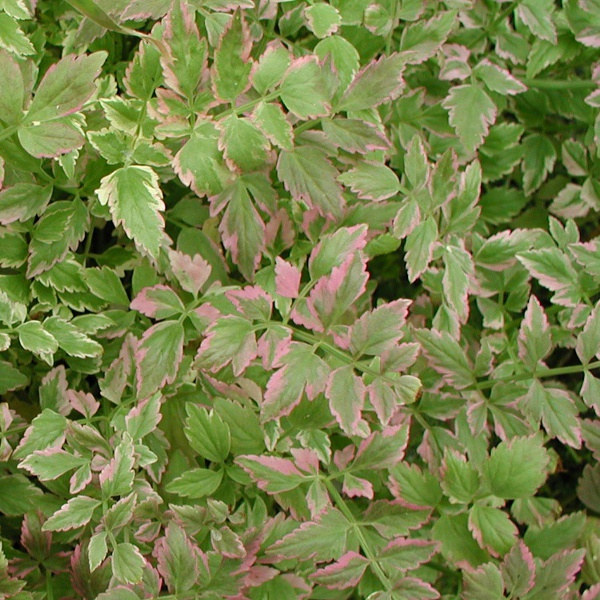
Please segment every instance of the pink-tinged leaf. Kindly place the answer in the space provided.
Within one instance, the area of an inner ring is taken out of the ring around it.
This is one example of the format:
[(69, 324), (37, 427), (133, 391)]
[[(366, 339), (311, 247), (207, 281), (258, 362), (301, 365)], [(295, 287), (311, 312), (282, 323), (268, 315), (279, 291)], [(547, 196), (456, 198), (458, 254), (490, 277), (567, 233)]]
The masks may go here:
[(326, 116), (331, 111), (329, 92), (324, 76), (324, 71), (316, 56), (309, 55), (295, 59), (287, 70), (280, 88), (280, 98), (287, 109), (301, 119), (306, 119)]
[(583, 329), (577, 338), (576, 353), (583, 364), (587, 364), (595, 357), (600, 357), (600, 304), (597, 304), (587, 320)]
[(267, 555), (285, 558), (295, 558), (306, 560), (313, 558), (318, 562), (338, 560), (347, 552), (348, 534), (353, 530), (353, 526), (340, 511), (335, 508), (331, 507), (317, 516), (315, 520), (304, 523), (267, 549)]
[(194, 310), (192, 319), (197, 328), (202, 332), (212, 325), (216, 323), (217, 319), (221, 317), (221, 312), (210, 304), (204, 304)]
[(232, 303), (235, 307), (237, 311), (249, 320), (267, 321), (270, 319), (273, 299), (263, 289), (257, 286), (247, 286), (241, 289), (227, 291), (225, 295)]
[(388, 469), (393, 467), (403, 459), (408, 440), (408, 427), (405, 423), (404, 425), (390, 426), (386, 427), (381, 431), (374, 432), (361, 442), (353, 462), (350, 468), (352, 470)]
[(400, 299), (395, 301), (382, 305), (370, 312), (364, 314), (351, 326), (350, 348), (354, 356), (359, 356), (363, 354), (378, 355), (394, 346), (403, 336), (402, 326), (404, 326), (411, 300)]
[(94, 83), (107, 56), (107, 52), (98, 52), (91, 55), (70, 55), (63, 58), (48, 69), (38, 87), (34, 98), (29, 108), (25, 122), (30, 123), (37, 121), (49, 121), (65, 115), (69, 115), (81, 109), (84, 103), (88, 101), (96, 90)]
[(437, 600), (440, 596), (439, 592), (431, 586), (432, 585), (418, 578), (410, 577), (404, 577), (394, 587), (394, 598), (398, 600)]
[(235, 183), (228, 187), (220, 196), (227, 207), (221, 221), (219, 228), (224, 246), (231, 252), (231, 257), (247, 280), (252, 280), (254, 272), (260, 263), (261, 254), (264, 248), (265, 224), (253, 203), (246, 187), (242, 184), (240, 179), (236, 179)]
[(245, 455), (235, 459), (235, 462), (247, 472), (258, 486), (261, 489), (271, 494), (293, 490), (303, 483), (312, 479), (298, 470), (298, 469), (291, 460), (277, 457), (267, 456)]
[(86, 459), (72, 454), (58, 448), (48, 448), (48, 449), (36, 451), (19, 463), (19, 468), (24, 469), (36, 477), (41, 481), (48, 481), (56, 479), (65, 473), (86, 463)]
[(556, 437), (564, 443), (574, 448), (580, 448), (582, 440), (581, 435), (581, 425), (578, 415), (579, 411), (572, 398), (567, 391), (559, 388), (544, 386), (538, 379), (534, 379), (531, 384), (526, 395), (519, 400), (519, 408), (528, 416), (535, 421), (541, 421), (545, 429), (552, 437)]
[(289, 350), (289, 346), (292, 337), (292, 333), (289, 328), (272, 323), (258, 341), (257, 347), (258, 349), (258, 355), (262, 360), (263, 368), (271, 370), (282, 365), (278, 360)]
[(445, 44), (442, 49), (443, 50), (442, 61), (442, 67), (440, 71), (439, 78), (446, 81), (459, 80), (463, 80), (470, 76), (471, 70), (469, 64), (470, 50), (464, 46), (456, 44)]
[(247, 552), (242, 541), (239, 536), (226, 526), (224, 526), (218, 529), (211, 529), (211, 543), (214, 550), (225, 557), (233, 559), (243, 559), (247, 554)]
[(557, 248), (544, 248), (518, 254), (517, 258), (532, 275), (537, 278), (540, 284), (550, 290), (556, 292), (552, 298), (553, 303), (563, 306), (575, 307), (581, 300), (581, 291), (578, 276), (567, 256)]
[(319, 457), (315, 450), (307, 448), (292, 448), (290, 452), (294, 458), (295, 464), (299, 469), (307, 473), (316, 474), (319, 472)]
[(169, 250), (169, 258), (174, 275), (183, 289), (197, 296), (210, 276), (212, 267), (198, 253), (192, 257), (182, 252)]
[(483, 59), (473, 70), (474, 75), (484, 82), (489, 89), (503, 95), (515, 95), (527, 91), (527, 87), (507, 70), (496, 65), (487, 59)]
[(349, 473), (344, 474), (342, 490), (345, 495), (349, 497), (364, 497), (372, 500), (374, 497), (374, 491), (371, 482), (362, 478), (356, 477)]
[(377, 417), (382, 425), (386, 426), (396, 413), (400, 405), (398, 401), (397, 395), (393, 387), (388, 384), (383, 378), (375, 378), (367, 387), (367, 391), (369, 399), (376, 413)]
[(116, 448), (114, 452), (114, 456), (99, 474), (99, 481), (102, 491), (105, 496), (123, 496), (130, 493), (134, 478), (134, 473), (133, 468), (135, 460), (134, 457), (134, 448), (132, 440), (128, 433), (124, 433), (122, 440)]
[(261, 411), (263, 421), (284, 416), (290, 413), (301, 400), (304, 392), (311, 401), (316, 395), (324, 390), (330, 370), (327, 364), (318, 356), (314, 352), (314, 348), (303, 343), (293, 342), (289, 344), (287, 353), (281, 357), (281, 362), (284, 366), (273, 375), (267, 384)]
[(42, 531), (67, 531), (71, 529), (75, 529), (86, 524), (91, 520), (94, 510), (101, 504), (101, 500), (82, 495), (71, 499), (57, 511), (46, 521), (42, 527)]
[(312, 208), (317, 209), (320, 215), (324, 217), (332, 216), (337, 218), (342, 215), (345, 203), (341, 187), (337, 181), (339, 173), (331, 163), (324, 151), (316, 146), (308, 145), (297, 147), (292, 151), (282, 151), (279, 156), (277, 167), (277, 174), (287, 190), (296, 201), (304, 201)]
[(100, 403), (96, 400), (92, 394), (81, 392), (83, 391), (68, 390), (67, 394), (68, 400), (72, 408), (81, 414), (88, 418), (93, 416), (97, 412), (100, 407)]
[(183, 313), (185, 309), (182, 302), (174, 291), (166, 285), (159, 284), (154, 286), (143, 288), (134, 299), (131, 303), (130, 307), (150, 318), (163, 319), (178, 315)]
[(425, 271), (432, 259), (435, 246), (437, 242), (438, 234), (438, 229), (436, 220), (430, 215), (407, 234), (407, 238), (405, 244), (405, 259), (409, 281), (413, 282)]
[(29, 512), (24, 515), (21, 529), (20, 543), (27, 551), (31, 556), (39, 560), (43, 560), (52, 556), (52, 533), (41, 530), (45, 517), (39, 510)]
[(489, 127), (495, 122), (498, 111), (494, 103), (480, 86), (472, 84), (456, 86), (451, 88), (449, 94), (442, 103), (443, 107), (449, 111), (449, 121), (468, 152), (472, 152), (482, 144), (489, 131)]
[(176, 594), (186, 592), (194, 586), (199, 576), (199, 561), (202, 560), (199, 548), (189, 539), (184, 531), (175, 522), (171, 521), (166, 528), (165, 536), (159, 539), (155, 544), (153, 554), (157, 560), (157, 567), (160, 574), (163, 578), (169, 593)]
[(371, 123), (357, 119), (345, 119), (340, 117), (333, 119), (323, 119), (321, 123), (323, 131), (327, 136), (328, 140), (336, 146), (342, 148), (348, 152), (364, 154), (374, 150), (388, 150), (390, 147), (390, 143), (383, 132)]
[(176, 321), (165, 321), (150, 327), (143, 335), (136, 353), (137, 368), (136, 373), (137, 390), (139, 398), (146, 398), (166, 384), (174, 381), (180, 364), (183, 357), (184, 329), (182, 324)]
[(202, 78), (207, 76), (206, 63), (207, 46), (205, 40), (201, 39), (194, 19), (195, 11), (189, 9), (187, 3), (176, 0), (164, 21), (165, 29), (163, 38), (166, 44), (166, 51), (161, 53), (160, 61), (166, 85), (185, 98), (193, 98)]
[(398, 500), (391, 501), (385, 500), (376, 500), (368, 504), (370, 505), (363, 515), (364, 524), (373, 527), (380, 535), (386, 539), (393, 539), (399, 536), (404, 536), (408, 535), (410, 530), (415, 530), (420, 528), (429, 518), (431, 513), (431, 509), (413, 509), (406, 506), (402, 501)]
[(160, 412), (161, 404), (161, 396), (159, 392), (149, 398), (140, 402), (129, 411), (125, 418), (125, 426), (126, 430), (131, 436), (133, 440), (140, 440), (154, 430), (163, 417)]
[(509, 515), (502, 509), (479, 504), (475, 504), (470, 510), (469, 515), (468, 527), (479, 546), (486, 550), (493, 556), (499, 557), (505, 555), (512, 547), (515, 543), (519, 533), (517, 527), (510, 519)]
[(552, 342), (549, 323), (544, 311), (536, 297), (531, 295), (520, 329), (518, 338), (519, 358), (526, 364), (528, 368), (534, 371), (538, 366), (548, 355), (552, 348)]
[(568, 550), (555, 554), (545, 562), (537, 565), (535, 584), (531, 591), (532, 597), (537, 592), (550, 593), (556, 598), (560, 598), (574, 581), (576, 576), (580, 569), (586, 553), (585, 549), (579, 549), (577, 550)]
[(500, 572), (495, 564), (488, 562), (475, 569), (468, 565), (465, 569), (463, 575), (463, 593), (462, 598), (465, 600), (478, 600), (484, 597), (498, 599), (505, 598), (503, 584)]
[(459, 389), (467, 387), (475, 381), (472, 365), (457, 341), (445, 332), (439, 332), (431, 330), (420, 329), (415, 331), (415, 336), (422, 346), (422, 351), (429, 360), (431, 365), (452, 385)]
[(278, 256), (276, 259), (275, 274), (275, 279), (276, 293), (281, 296), (289, 298), (295, 298), (298, 296), (301, 277), (301, 270)]
[(23, 459), (36, 450), (44, 450), (48, 448), (61, 448), (65, 441), (65, 432), (67, 425), (67, 421), (65, 417), (49, 409), (44, 409), (39, 415), (34, 418), (13, 454), (13, 458), (18, 459)]
[(364, 225), (357, 225), (352, 227), (339, 229), (332, 235), (326, 236), (319, 241), (311, 253), (309, 261), (309, 272), (312, 279), (318, 279), (326, 275), (330, 274), (333, 268), (340, 266), (353, 254), (365, 248), (367, 241), (368, 228)]
[(600, 583), (597, 583), (584, 592), (580, 599), (584, 600), (600, 600)]
[(310, 293), (307, 303), (309, 312), (322, 323), (325, 331), (337, 323), (344, 314), (366, 290), (366, 284), (369, 278), (364, 257), (357, 253), (348, 258), (342, 265), (333, 268), (330, 275), (321, 278)]
[(420, 565), (429, 561), (439, 550), (439, 543), (420, 539), (413, 539), (401, 537), (395, 539), (388, 543), (386, 547), (378, 553), (377, 561), (385, 567), (389, 571), (406, 571), (415, 569)]
[(343, 431), (348, 435), (356, 435), (364, 438), (369, 432), (368, 425), (361, 417), (366, 391), (365, 385), (360, 377), (355, 374), (352, 365), (337, 368), (331, 373), (325, 390), (325, 394), (329, 401), (330, 410), (335, 417)]
[(505, 556), (500, 568), (503, 582), (507, 592), (512, 594), (515, 597), (522, 597), (533, 588), (535, 581), (535, 563), (531, 552), (522, 540), (518, 540), (509, 553)]
[(462, 324), (466, 322), (469, 314), (469, 295), (474, 273), (474, 265), (471, 255), (464, 247), (462, 240), (459, 244), (446, 246), (444, 254), (444, 263), (445, 267), (442, 282), (445, 298), (449, 307), (457, 314)]
[(64, 416), (68, 415), (72, 408), (67, 394), (68, 384), (66, 377), (66, 370), (63, 364), (50, 370), (42, 379), (39, 390), (40, 404), (41, 408), (50, 408)]
[(338, 561), (325, 567), (319, 569), (309, 576), (311, 579), (329, 589), (346, 589), (358, 585), (369, 563), (367, 559), (354, 551), (350, 551), (342, 556)]
[(397, 97), (404, 85), (402, 77), (406, 62), (406, 58), (398, 53), (387, 56), (382, 56), (376, 61), (371, 62), (358, 72), (337, 106), (337, 110), (350, 111), (355, 111), (372, 108)]
[(207, 336), (203, 341), (198, 351), (197, 359), (200, 366), (208, 368), (214, 373), (231, 362), (235, 376), (239, 376), (256, 357), (258, 352), (255, 335), (251, 322), (241, 317), (229, 315), (219, 319), (208, 329)]

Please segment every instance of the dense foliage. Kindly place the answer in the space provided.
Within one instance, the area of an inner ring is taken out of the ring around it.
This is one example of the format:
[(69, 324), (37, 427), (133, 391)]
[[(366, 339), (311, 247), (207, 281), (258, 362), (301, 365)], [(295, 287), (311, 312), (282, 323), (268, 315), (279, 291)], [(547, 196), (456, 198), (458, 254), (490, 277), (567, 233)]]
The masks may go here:
[(146, 598), (268, 600), (367, 598), (371, 600), (600, 598), (600, 362), (600, 3), (596, 0), (186, 0), (0, 0), (0, 598), (134, 600)]

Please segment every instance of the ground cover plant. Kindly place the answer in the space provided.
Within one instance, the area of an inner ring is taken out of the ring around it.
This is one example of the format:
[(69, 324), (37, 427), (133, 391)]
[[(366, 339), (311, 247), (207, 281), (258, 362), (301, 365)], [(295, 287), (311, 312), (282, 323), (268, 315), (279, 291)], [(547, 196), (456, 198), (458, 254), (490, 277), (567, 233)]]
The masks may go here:
[(600, 598), (600, 138), (600, 3), (596, 0), (320, 0), (0, 0), (0, 598), (134, 600), (145, 598), (267, 600), (367, 598), (371, 600)]

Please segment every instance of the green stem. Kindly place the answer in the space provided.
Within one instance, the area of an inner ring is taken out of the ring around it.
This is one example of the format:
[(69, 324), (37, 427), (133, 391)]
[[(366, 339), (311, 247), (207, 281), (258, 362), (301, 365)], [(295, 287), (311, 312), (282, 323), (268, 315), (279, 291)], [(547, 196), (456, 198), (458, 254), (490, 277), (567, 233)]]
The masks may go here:
[(594, 89), (598, 87), (598, 84), (592, 81), (574, 80), (564, 80), (542, 79), (522, 79), (523, 83), (529, 87), (540, 89), (553, 90), (559, 90)]
[(324, 479), (324, 483), (327, 489), (334, 501), (336, 506), (353, 526), (358, 538), (361, 547), (366, 557), (370, 562), (371, 568), (387, 591), (391, 591), (393, 586), (381, 566), (377, 561), (376, 555), (369, 543), (350, 509), (338, 491), (330, 480)]
[(535, 378), (540, 378), (555, 377), (563, 375), (580, 373), (600, 368), (600, 361), (596, 361), (585, 365), (576, 365), (564, 367), (545, 369), (541, 369), (533, 373), (523, 373), (479, 382), (467, 389), (475, 389), (480, 390), (492, 388), (496, 383), (510, 381), (524, 381)]
[(275, 99), (279, 97), (280, 93), (277, 91), (248, 102), (236, 108), (232, 108), (227, 110), (223, 112), (218, 115), (219, 119), (224, 118), (233, 114), (239, 115), (244, 113), (251, 109), (255, 106), (261, 102), (268, 102)]
[(18, 131), (19, 127), (19, 125), (13, 125), (3, 129), (5, 130), (0, 133), (0, 141), (4, 140), (4, 139), (8, 138)]
[(47, 600), (54, 600), (54, 596), (52, 580), (52, 572), (47, 568), (45, 568), (46, 590), (46, 596)]

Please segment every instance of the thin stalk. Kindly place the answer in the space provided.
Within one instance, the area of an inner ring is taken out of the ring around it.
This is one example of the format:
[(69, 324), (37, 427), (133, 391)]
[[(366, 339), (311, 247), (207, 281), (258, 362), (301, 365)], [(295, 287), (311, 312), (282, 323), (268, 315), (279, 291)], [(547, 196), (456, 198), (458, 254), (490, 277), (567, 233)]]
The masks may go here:
[(592, 81), (578, 80), (564, 80), (542, 79), (522, 79), (523, 83), (529, 87), (540, 89), (553, 90), (564, 90), (593, 89), (597, 88), (598, 84)]
[(338, 491), (330, 480), (324, 479), (324, 483), (333, 499), (337, 507), (353, 526), (358, 538), (361, 547), (366, 557), (370, 562), (371, 567), (378, 578), (387, 591), (391, 591), (393, 586), (381, 566), (377, 561), (376, 555), (361, 529), (353, 514)]
[(596, 361), (585, 365), (576, 365), (564, 367), (545, 369), (541, 369), (533, 373), (523, 373), (479, 382), (467, 389), (475, 389), (480, 390), (492, 388), (496, 383), (510, 381), (525, 381), (530, 379), (539, 378), (555, 377), (570, 374), (575, 374), (593, 370), (600, 368), (600, 361)]

